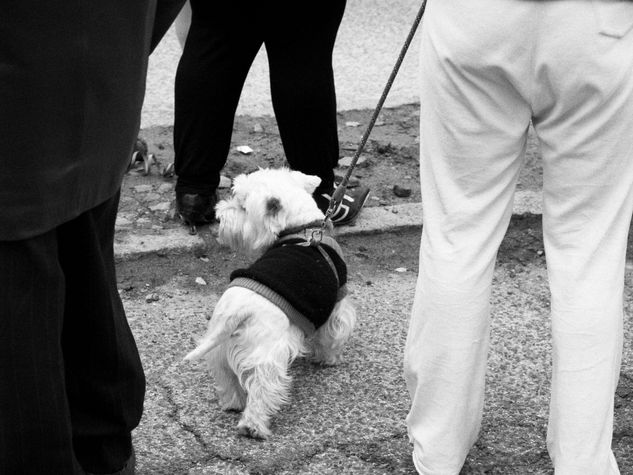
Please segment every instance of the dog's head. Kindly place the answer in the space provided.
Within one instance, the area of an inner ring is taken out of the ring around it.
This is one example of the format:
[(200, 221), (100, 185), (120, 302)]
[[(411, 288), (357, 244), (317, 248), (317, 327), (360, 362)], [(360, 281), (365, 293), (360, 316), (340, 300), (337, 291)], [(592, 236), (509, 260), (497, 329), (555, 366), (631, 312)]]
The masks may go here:
[(235, 178), (230, 199), (220, 201), (216, 206), (216, 215), (220, 222), (218, 241), (234, 249), (254, 254), (264, 251), (274, 243), (282, 231), (302, 226), (324, 218), (323, 214), (317, 206), (312, 194), (321, 181), (319, 177), (308, 175), (285, 168), (279, 169), (261, 169), (248, 175), (242, 174)]

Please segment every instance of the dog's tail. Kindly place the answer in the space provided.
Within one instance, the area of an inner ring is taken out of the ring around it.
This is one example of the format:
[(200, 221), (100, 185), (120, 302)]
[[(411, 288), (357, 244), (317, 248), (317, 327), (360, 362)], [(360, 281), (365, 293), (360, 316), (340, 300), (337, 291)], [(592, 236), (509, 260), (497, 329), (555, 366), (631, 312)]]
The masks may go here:
[(251, 312), (244, 311), (231, 314), (231, 315), (225, 322), (209, 328), (206, 333), (198, 343), (198, 346), (184, 357), (184, 360), (193, 361), (201, 359), (210, 351), (218, 346), (229, 338), (238, 331), (239, 327), (252, 315)]

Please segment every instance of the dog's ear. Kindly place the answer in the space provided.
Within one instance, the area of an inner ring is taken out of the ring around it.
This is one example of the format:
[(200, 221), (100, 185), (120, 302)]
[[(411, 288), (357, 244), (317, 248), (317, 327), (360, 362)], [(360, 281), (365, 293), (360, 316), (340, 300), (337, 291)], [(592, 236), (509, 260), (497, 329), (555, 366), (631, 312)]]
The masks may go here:
[(266, 204), (266, 215), (271, 216), (275, 216), (281, 211), (282, 207), (281, 201), (276, 197), (271, 197), (267, 199)]
[(313, 175), (307, 175), (298, 171), (291, 171), (292, 175), (308, 193), (312, 194), (319, 185), (321, 183), (321, 179), (317, 176)]

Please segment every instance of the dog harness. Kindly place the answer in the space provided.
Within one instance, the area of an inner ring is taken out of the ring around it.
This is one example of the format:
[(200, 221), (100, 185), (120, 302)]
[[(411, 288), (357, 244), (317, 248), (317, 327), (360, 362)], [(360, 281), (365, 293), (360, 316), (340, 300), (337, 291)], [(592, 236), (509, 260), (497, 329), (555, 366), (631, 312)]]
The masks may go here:
[(306, 237), (309, 231), (305, 229), (302, 234), (289, 234), (283, 237), (248, 268), (238, 269), (232, 273), (230, 287), (235, 286), (247, 288), (266, 298), (279, 307), (288, 317), (291, 322), (303, 330), (306, 335), (311, 335), (326, 322), (337, 302), (346, 295), (347, 270), (340, 246), (331, 236), (324, 236), (317, 242)]

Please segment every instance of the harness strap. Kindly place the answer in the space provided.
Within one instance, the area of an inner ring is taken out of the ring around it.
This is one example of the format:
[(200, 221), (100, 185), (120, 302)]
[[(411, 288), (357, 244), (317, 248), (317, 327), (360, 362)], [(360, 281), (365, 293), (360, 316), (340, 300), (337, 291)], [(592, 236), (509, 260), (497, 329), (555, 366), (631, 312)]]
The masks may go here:
[[(343, 257), (341, 248), (335, 240), (329, 236), (322, 236), (318, 242), (314, 242), (311, 237), (306, 237), (311, 228), (302, 229), (303, 235), (298, 233), (290, 234), (284, 234), (282, 238), (278, 241), (278, 245), (285, 246), (289, 245), (310, 246), (315, 247), (321, 254), (331, 269), (336, 280), (339, 293), (336, 301), (340, 301), (346, 294), (346, 290), (343, 291), (342, 296), (340, 289), (346, 286), (341, 287), (340, 280), (336, 266), (330, 255), (322, 246), (326, 246), (332, 249), (342, 259)], [(297, 243), (293, 243), (287, 242), (295, 239), (299, 239), (303, 242)], [(313, 229), (313, 232), (320, 232), (320, 229)]]
[(320, 244), (319, 244), (315, 246), (324, 258), (332, 270), (337, 283), (337, 288), (340, 287), (340, 281), (336, 267), (332, 259), (328, 253), (328, 252), (324, 250), (322, 245)]

